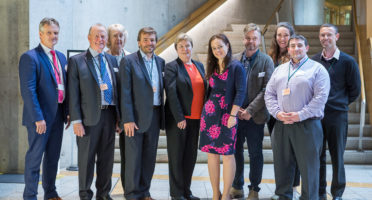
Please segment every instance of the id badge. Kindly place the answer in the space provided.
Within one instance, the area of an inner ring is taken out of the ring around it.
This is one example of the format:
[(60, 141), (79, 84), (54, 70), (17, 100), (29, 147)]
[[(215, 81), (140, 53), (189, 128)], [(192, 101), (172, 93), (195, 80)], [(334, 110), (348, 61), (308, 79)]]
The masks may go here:
[(108, 89), (108, 88), (107, 84), (100, 84), (100, 89), (103, 91)]
[(58, 84), (58, 90), (64, 91), (64, 85), (62, 84)]
[(156, 87), (153, 87), (153, 91), (154, 93), (158, 90), (157, 89)]
[(290, 94), (290, 88), (285, 88), (287, 89), (283, 89), (282, 92), (282, 96), (286, 96)]

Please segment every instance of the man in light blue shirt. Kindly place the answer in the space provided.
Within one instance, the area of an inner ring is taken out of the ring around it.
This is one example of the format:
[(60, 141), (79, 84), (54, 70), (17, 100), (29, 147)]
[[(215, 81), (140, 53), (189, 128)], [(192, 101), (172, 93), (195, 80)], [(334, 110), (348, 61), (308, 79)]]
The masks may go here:
[(323, 134), (320, 120), (324, 115), (324, 107), (327, 100), (330, 88), (330, 81), (328, 73), (322, 65), (308, 58), (307, 53), (309, 48), (306, 38), (300, 35), (293, 35), (289, 40), (289, 44), (288, 51), (291, 57), (290, 62), (285, 63), (277, 67), (267, 85), (265, 95), (265, 102), (269, 112), (277, 119), (272, 136), (272, 146), (274, 154), (274, 164), (276, 187), (275, 193), (282, 199), (292, 199), (293, 192), (292, 189), (296, 162), (299, 168), (302, 180), (302, 188), (301, 199), (318, 199), (319, 177), (319, 156), (321, 151)]

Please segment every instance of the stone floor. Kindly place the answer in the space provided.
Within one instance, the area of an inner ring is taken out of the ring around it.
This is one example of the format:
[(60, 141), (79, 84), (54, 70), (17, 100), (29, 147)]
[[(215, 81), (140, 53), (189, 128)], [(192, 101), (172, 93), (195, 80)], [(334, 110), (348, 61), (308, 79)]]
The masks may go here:
[[(343, 198), (347, 200), (368, 200), (372, 199), (372, 166), (368, 165), (346, 165), (347, 185)], [(78, 183), (77, 172), (61, 170), (57, 178), (57, 191), (64, 200), (74, 200), (78, 199)], [(210, 199), (212, 194), (211, 186), (209, 182), (208, 169), (206, 164), (196, 164), (191, 188), (194, 195), (204, 199)], [(169, 194), (168, 169), (167, 164), (156, 164), (156, 168), (151, 187), (151, 194), (154, 199), (170, 199)], [(274, 192), (275, 188), (273, 168), (273, 164), (264, 164), (263, 179), (261, 184), (260, 199), (270, 199)], [(6, 183), (0, 183), (0, 200), (15, 200), (22, 199), (24, 184)], [(113, 199), (117, 200), (124, 199), (120, 178), (120, 165), (115, 163), (113, 178), (112, 177), (113, 185), (111, 195)], [(328, 166), (327, 180), (331, 181), (331, 166)], [(43, 199), (43, 191), (40, 184), (38, 199)], [(245, 176), (248, 177), (249, 165), (245, 165)], [(248, 194), (247, 187), (245, 187), (245, 196)], [(328, 200), (332, 197), (328, 195)], [(94, 182), (92, 187), (94, 191)], [(222, 188), (222, 181), (221, 183), (221, 190)], [(329, 187), (327, 189), (329, 193)]]

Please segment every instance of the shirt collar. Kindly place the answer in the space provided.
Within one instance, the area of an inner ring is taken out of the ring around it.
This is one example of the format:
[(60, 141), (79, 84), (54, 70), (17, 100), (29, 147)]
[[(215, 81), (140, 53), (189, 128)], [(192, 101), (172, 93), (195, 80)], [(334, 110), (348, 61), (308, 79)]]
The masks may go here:
[(339, 60), (340, 55), (340, 51), (337, 47), (332, 57), (327, 59), (326, 57), (325, 59), (324, 52), (324, 48), (321, 55), (321, 57), (322, 57), (326, 60), (328, 60), (326, 61), (330, 60), (334, 58), (338, 60)]
[(248, 60), (246, 59), (250, 58), (251, 62), (252, 61), (255, 59), (259, 52), (259, 48), (251, 57), (248, 57), (247, 58), (246, 53), (244, 50), (243, 55), (243, 61)]
[[(100, 53), (90, 47), (89, 46), (89, 50), (91, 54), (94, 58), (98, 56)], [(104, 54), (103, 50), (102, 52), (101, 52), (103, 56)]]
[(293, 63), (292, 58), (290, 61), (290, 65), (294, 68), (296, 68), (304, 63), (308, 58), (308, 56), (306, 55), (299, 61), (301, 62), (295, 63), (297, 64)]
[[(143, 60), (147, 61), (151, 61), (149, 60), (148, 60), (147, 56), (140, 48), (140, 53), (143, 59)], [(155, 55), (153, 52), (153, 57)]]
[(42, 48), (46, 54), (50, 54), (50, 51), (53, 50), (47, 47), (41, 43), (40, 44)]

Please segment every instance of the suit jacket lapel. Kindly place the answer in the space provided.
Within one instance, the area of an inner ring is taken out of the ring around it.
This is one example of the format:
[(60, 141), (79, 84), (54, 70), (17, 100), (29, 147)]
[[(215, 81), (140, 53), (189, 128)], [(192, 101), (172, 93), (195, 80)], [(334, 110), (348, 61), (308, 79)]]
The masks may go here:
[(38, 48), (39, 53), (39, 57), (42, 58), (39, 60), (43, 62), (43, 65), (45, 65), (50, 73), (55, 83), (57, 84), (56, 78), (55, 77), (54, 70), (50, 62), (48, 57), (41, 46), (40, 44)]
[(95, 68), (93, 59), (94, 59), (89, 50), (89, 48), (86, 52), (86, 62), (92, 74), (98, 85), (99, 85), (99, 82), (97, 74)]
[(187, 71), (187, 70), (184, 65), (182, 61), (182, 59), (181, 61), (178, 57), (177, 60), (179, 70), (186, 81), (186, 82), (190, 89), (191, 87), (192, 89), (192, 85), (191, 80)]
[(146, 79), (152, 88), (152, 83), (149, 76), (146, 66), (144, 62), (141, 54), (139, 50), (137, 53), (138, 58), (138, 62), (139, 66), (143, 72), (145, 76)]
[(163, 69), (161, 67), (161, 62), (160, 64), (159, 60), (155, 54), (153, 54), (153, 55), (155, 59), (158, 72), (160, 85), (160, 88), (163, 88)]

